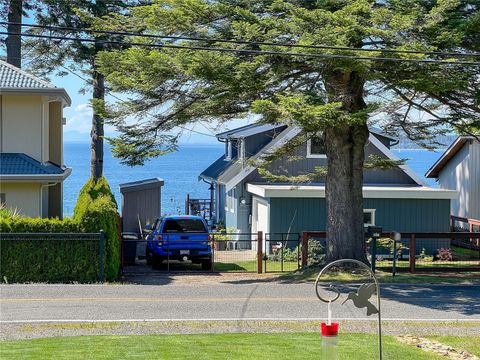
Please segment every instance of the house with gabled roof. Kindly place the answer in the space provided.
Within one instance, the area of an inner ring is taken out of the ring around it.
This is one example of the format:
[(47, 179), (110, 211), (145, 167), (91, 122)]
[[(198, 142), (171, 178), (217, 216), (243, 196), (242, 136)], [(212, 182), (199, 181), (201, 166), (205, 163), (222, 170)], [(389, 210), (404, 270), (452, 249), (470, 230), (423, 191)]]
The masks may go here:
[(426, 173), (426, 177), (436, 179), (440, 187), (444, 189), (451, 189), (458, 191), (458, 196), (451, 201), (451, 215), (463, 218), (480, 220), (480, 141), (475, 136), (459, 136), (445, 151), (431, 167)]
[[(241, 232), (250, 232), (279, 233), (309, 231), (326, 231), (325, 178), (321, 179), (314, 183), (293, 183), (271, 182), (261, 176), (255, 163), (301, 134), (300, 128), (283, 125), (259, 125), (253, 124), (216, 135), (218, 140), (225, 143), (225, 153), (209, 167), (200, 174), (199, 178), (214, 185), (214, 211), (217, 222), (223, 222), (226, 227), (236, 228)], [(426, 232), (449, 231), (450, 213), (450, 201), (457, 196), (457, 191), (429, 187), (422, 178), (406, 165), (399, 165), (388, 170), (372, 169), (365, 169), (363, 190), (364, 200), (364, 224), (380, 226), (386, 231), (415, 232)], [(281, 156), (268, 165), (268, 170), (273, 173), (280, 172), (293, 176), (312, 172), (317, 166), (326, 167), (327, 160), (322, 139), (313, 139), (302, 143), (287, 154)], [(373, 155), (395, 160), (400, 160), (390, 149), (398, 140), (371, 127), (369, 138), (365, 148), (365, 157)]]
[(63, 108), (71, 105), (71, 100), (65, 89), (56, 86), (5, 62), (0, 60), (0, 202), (9, 208), (12, 208), (29, 217), (63, 217), (63, 182), (71, 174), (71, 168), (64, 166), (63, 149)]

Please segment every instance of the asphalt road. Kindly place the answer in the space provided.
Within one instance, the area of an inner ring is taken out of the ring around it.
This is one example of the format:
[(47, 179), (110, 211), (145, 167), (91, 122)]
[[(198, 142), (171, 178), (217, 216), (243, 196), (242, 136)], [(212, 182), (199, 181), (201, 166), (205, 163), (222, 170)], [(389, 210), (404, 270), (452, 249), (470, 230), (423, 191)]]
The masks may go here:
[[(217, 283), (144, 285), (0, 285), (0, 319), (1, 323), (56, 321), (93, 321), (158, 320), (251, 319), (321, 319), (325, 317), (327, 306), (316, 298), (313, 283), (292, 284), (273, 282)], [(382, 319), (429, 320), (466, 320), (480, 321), (480, 286), (440, 285), (385, 285), (381, 287), (382, 302), (381, 302)], [(366, 309), (356, 309), (351, 301), (341, 305), (346, 296), (344, 295), (333, 306), (333, 316), (337, 319), (366, 319)]]

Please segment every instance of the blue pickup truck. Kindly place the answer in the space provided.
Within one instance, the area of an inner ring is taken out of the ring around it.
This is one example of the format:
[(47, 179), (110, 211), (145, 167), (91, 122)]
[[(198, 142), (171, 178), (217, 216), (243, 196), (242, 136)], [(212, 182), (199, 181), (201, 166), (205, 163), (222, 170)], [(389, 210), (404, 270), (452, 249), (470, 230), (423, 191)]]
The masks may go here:
[(191, 259), (192, 263), (201, 264), (203, 270), (210, 270), (212, 267), (212, 248), (210, 242), (209, 232), (207, 224), (203, 218), (198, 216), (168, 216), (158, 219), (155, 223), (150, 234), (147, 237), (147, 244), (146, 255), (147, 263), (151, 264), (155, 267), (160, 266), (163, 261), (174, 260), (185, 261)]

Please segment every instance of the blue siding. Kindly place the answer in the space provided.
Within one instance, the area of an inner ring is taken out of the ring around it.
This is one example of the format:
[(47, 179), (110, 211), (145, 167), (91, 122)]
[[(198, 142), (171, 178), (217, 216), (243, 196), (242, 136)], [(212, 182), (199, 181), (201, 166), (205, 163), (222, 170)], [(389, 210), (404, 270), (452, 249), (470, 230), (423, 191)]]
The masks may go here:
[[(442, 232), (449, 231), (450, 211), (450, 200), (404, 199), (364, 199), (364, 209), (376, 209), (375, 218), (375, 223), (386, 231), (415, 232)], [(312, 231), (325, 231), (326, 225), (326, 218), (325, 199), (321, 198), (270, 198), (270, 232), (288, 232), (291, 223), (291, 232)]]

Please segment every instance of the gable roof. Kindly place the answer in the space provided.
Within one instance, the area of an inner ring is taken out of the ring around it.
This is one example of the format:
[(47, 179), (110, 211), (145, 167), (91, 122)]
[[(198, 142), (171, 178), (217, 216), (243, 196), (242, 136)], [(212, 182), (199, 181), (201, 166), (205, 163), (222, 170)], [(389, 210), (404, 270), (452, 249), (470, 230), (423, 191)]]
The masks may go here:
[(16, 92), (39, 93), (56, 93), (61, 96), (69, 106), (71, 103), (71, 99), (63, 88), (59, 88), (48, 82), (33, 75), (2, 60), (0, 60), (0, 93)]
[(430, 168), (425, 175), (428, 178), (437, 178), (442, 170), (448, 163), (463, 147), (468, 140), (474, 139), (474, 136), (459, 136), (447, 149), (440, 157)]
[(287, 126), (283, 124), (251, 124), (242, 127), (230, 130), (217, 134), (216, 137), (220, 139), (224, 139), (231, 138), (236, 139), (248, 137), (254, 135), (273, 130), (279, 128), (284, 128)]
[[(234, 187), (254, 171), (256, 167), (252, 165), (245, 165), (237, 161), (228, 168), (224, 173), (219, 176), (218, 180), (226, 185), (226, 191), (228, 191)], [(301, 132), (300, 127), (287, 127), (282, 133), (269, 143), (250, 159), (255, 160), (260, 160), (268, 153), (281, 147)], [(388, 158), (394, 160), (401, 160), (389, 149), (371, 132), (369, 136), (369, 141), (377, 148)], [(399, 165), (398, 167), (418, 185), (421, 186), (427, 186), (429, 185), (407, 165)]]

